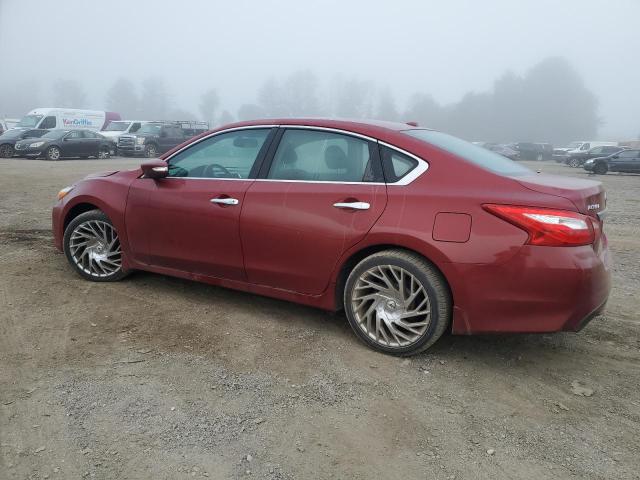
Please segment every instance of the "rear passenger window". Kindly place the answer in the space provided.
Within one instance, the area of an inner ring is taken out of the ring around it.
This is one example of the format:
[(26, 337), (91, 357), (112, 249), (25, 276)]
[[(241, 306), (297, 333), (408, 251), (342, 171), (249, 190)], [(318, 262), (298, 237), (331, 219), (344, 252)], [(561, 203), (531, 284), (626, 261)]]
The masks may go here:
[(341, 182), (382, 182), (382, 174), (378, 158), (374, 146), (366, 140), (348, 135), (333, 132), (301, 129), (289, 129), (284, 132), (275, 155), (268, 175), (268, 179)]
[(381, 148), (384, 172), (387, 183), (394, 183), (400, 180), (419, 165), (417, 160), (388, 147), (382, 146)]

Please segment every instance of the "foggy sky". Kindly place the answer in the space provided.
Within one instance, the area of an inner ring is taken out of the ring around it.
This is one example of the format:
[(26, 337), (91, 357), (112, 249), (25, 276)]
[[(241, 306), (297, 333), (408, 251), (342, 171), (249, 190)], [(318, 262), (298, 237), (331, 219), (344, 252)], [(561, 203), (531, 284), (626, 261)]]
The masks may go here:
[(106, 90), (121, 75), (136, 82), (156, 74), (165, 79), (175, 107), (197, 112), (198, 97), (206, 88), (216, 87), (223, 107), (235, 112), (241, 104), (255, 101), (257, 88), (269, 77), (281, 78), (299, 69), (309, 69), (328, 82), (334, 75), (354, 76), (390, 89), (403, 110), (411, 94), (418, 92), (430, 94), (440, 103), (457, 102), (466, 92), (491, 90), (494, 81), (509, 69), (520, 75), (547, 56), (565, 56), (599, 100), (600, 137), (637, 137), (640, 132), (640, 0), (531, 0), (348, 1), (269, 1), (59, 0), (0, 0), (0, 75), (26, 79), (39, 76), (43, 97), (47, 98), (47, 85), (59, 78), (74, 78), (85, 87), (90, 108), (103, 108)]

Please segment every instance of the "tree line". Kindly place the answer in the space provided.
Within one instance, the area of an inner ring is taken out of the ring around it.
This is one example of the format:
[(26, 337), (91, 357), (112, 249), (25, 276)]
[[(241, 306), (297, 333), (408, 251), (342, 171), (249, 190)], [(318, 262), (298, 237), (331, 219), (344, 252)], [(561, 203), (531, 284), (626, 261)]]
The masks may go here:
[[(551, 57), (540, 62), (523, 75), (507, 72), (497, 79), (489, 91), (467, 93), (458, 102), (442, 105), (426, 92), (417, 92), (403, 105), (399, 105), (389, 87), (380, 87), (372, 82), (353, 77), (337, 76), (323, 84), (311, 70), (298, 71), (284, 77), (267, 79), (257, 91), (255, 97), (242, 104), (234, 111), (222, 108), (222, 95), (213, 87), (199, 94), (196, 113), (175, 105), (169, 87), (161, 77), (147, 77), (138, 85), (124, 77), (118, 78), (106, 92), (103, 104), (106, 110), (119, 112), (126, 119), (197, 119), (207, 121), (213, 126), (245, 119), (298, 116), (328, 116), (346, 118), (369, 118), (393, 121), (416, 121), (422, 126), (446, 131), (472, 141), (506, 142), (511, 141), (541, 141), (559, 144), (578, 139), (596, 137), (599, 124), (596, 98), (586, 87), (581, 77), (565, 58)], [(9, 88), (1, 84), (0, 97), (0, 114), (19, 116), (38, 105), (37, 82), (31, 81)], [(52, 105), (57, 107), (86, 108), (86, 95), (82, 85), (73, 80), (61, 79), (52, 83)]]

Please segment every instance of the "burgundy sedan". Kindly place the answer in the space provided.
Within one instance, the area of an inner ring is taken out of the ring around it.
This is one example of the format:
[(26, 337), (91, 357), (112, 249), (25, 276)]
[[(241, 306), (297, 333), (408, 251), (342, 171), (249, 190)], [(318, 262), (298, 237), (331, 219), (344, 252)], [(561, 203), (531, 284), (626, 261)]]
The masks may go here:
[(398, 123), (286, 119), (237, 123), (204, 134), (133, 170), (96, 174), (62, 190), (52, 212), (55, 243), (81, 277), (94, 281), (116, 281), (135, 269), (176, 276), (331, 310), (344, 310), (356, 335), (370, 347), (390, 354), (409, 355), (428, 349), (447, 329), (456, 334), (577, 331), (602, 310), (610, 291), (610, 262), (602, 220), (606, 198), (600, 182), (537, 174), (497, 154), (441, 132)]

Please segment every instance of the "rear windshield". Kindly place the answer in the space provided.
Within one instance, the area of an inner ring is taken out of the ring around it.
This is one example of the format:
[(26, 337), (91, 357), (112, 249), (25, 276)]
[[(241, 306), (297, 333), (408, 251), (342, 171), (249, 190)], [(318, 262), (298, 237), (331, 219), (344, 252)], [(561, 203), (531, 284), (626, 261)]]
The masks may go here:
[(524, 175), (532, 172), (530, 170), (501, 155), (458, 138), (441, 132), (429, 130), (416, 129), (402, 131), (406, 134), (453, 154), (485, 169), (501, 175), (510, 176)]

